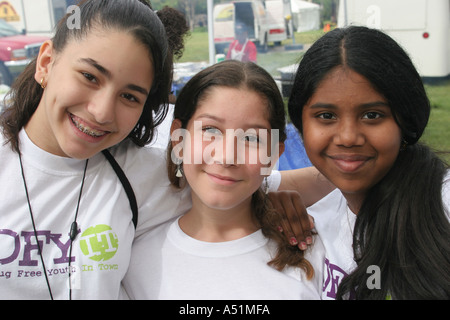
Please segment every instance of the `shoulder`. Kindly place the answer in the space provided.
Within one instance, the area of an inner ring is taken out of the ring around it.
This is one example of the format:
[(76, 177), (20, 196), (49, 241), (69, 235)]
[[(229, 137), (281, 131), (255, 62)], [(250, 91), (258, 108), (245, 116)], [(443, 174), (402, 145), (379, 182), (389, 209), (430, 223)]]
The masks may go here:
[(346, 200), (338, 188), (336, 189), (313, 205), (307, 208), (307, 212), (314, 218), (315, 228), (324, 242), (326, 237), (326, 239), (333, 239), (339, 236), (339, 229), (344, 221), (347, 226), (347, 204)]
[(153, 165), (165, 165), (165, 150), (159, 148), (147, 147), (140, 147), (136, 146), (131, 140), (126, 140), (115, 146), (110, 149), (111, 154), (113, 155), (118, 163), (125, 168), (129, 168), (133, 167), (137, 163), (147, 163), (147, 161), (154, 161)]
[(142, 259), (142, 253), (146, 252), (151, 254), (153, 250), (157, 248), (160, 249), (165, 240), (172, 225), (178, 221), (178, 217), (177, 217), (161, 224), (152, 229), (145, 232), (136, 237), (133, 243), (133, 254), (135, 258), (137, 257)]
[(345, 198), (339, 189), (335, 189), (327, 195), (317, 202), (311, 206), (307, 208), (308, 213), (312, 215), (316, 220), (316, 216), (335, 215), (339, 211), (338, 209), (342, 207), (346, 202)]
[(256, 46), (254, 42), (249, 40), (247, 44), (247, 46), (252, 48), (256, 49)]
[(186, 209), (190, 206), (190, 192), (188, 188), (181, 190), (175, 190), (171, 185), (167, 173), (167, 168), (166, 151), (162, 149), (154, 147), (137, 147), (132, 142), (124, 141), (123, 143), (111, 149), (111, 153), (121, 167), (128, 179), (134, 191), (138, 205), (139, 211), (138, 227), (135, 235), (139, 235), (147, 230), (151, 230), (156, 226), (184, 213)]
[(168, 186), (168, 179), (167, 174), (165, 150), (154, 147), (139, 147), (130, 141), (124, 141), (124, 142), (109, 150), (126, 175), (133, 187), (137, 188), (142, 184), (149, 186), (161, 185)]
[(230, 43), (230, 47), (234, 47), (239, 43), (238, 40), (234, 40)]

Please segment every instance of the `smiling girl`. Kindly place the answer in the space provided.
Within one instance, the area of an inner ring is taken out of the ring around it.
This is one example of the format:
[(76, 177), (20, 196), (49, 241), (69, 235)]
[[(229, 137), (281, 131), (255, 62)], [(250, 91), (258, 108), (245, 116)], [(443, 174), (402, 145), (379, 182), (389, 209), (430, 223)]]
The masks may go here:
[[(134, 0), (86, 0), (79, 4), (79, 29), (68, 27), (69, 13), (59, 24), (54, 37), (42, 45), (38, 56), (19, 77), (13, 86), (7, 108), (1, 118), (0, 183), (0, 272), (12, 271), (10, 279), (0, 278), (0, 299), (118, 299), (120, 283), (127, 269), (135, 231), (139, 234), (149, 225), (168, 220), (183, 198), (170, 190), (164, 171), (164, 154), (142, 147), (151, 140), (154, 126), (161, 120), (170, 90), (172, 59), (163, 24), (146, 2)], [(114, 158), (128, 177), (135, 192), (135, 203), (127, 198), (126, 190), (130, 190), (125, 181), (124, 185), (102, 152)], [(139, 226), (133, 215), (136, 208), (140, 212)]]
[[(134, 244), (130, 268), (124, 281), (124, 287), (132, 299), (319, 299), (322, 280), (323, 246), (319, 239), (305, 253), (295, 246), (291, 246), (286, 238), (275, 227), (280, 225), (278, 215), (268, 209), (266, 195), (260, 187), (265, 186), (264, 179), (270, 172), (263, 170), (272, 167), (283, 149), (285, 119), (283, 102), (279, 91), (272, 77), (263, 69), (255, 64), (232, 61), (225, 61), (205, 69), (192, 78), (183, 89), (177, 99), (172, 127), (172, 144), (168, 151), (168, 173), (174, 187), (181, 189), (191, 188), (192, 206), (182, 217), (162, 225), (144, 236), (137, 238)], [(261, 154), (271, 155), (272, 162), (263, 161)], [(185, 132), (181, 140), (176, 139), (179, 135), (173, 134), (178, 130)], [(183, 147), (175, 153), (175, 164), (171, 159), (178, 146)], [(190, 141), (193, 137), (199, 137), (199, 141)], [(149, 270), (146, 277), (139, 276)]]
[[(421, 79), (405, 51), (393, 40), (382, 32), (362, 27), (350, 27), (329, 32), (315, 43), (303, 57), (298, 69), (289, 103), (289, 116), (302, 135), (307, 154), (316, 168), (338, 188), (307, 210), (314, 216), (317, 230), (326, 248), (324, 298), (394, 299), (450, 299), (450, 214), (450, 178), (447, 166), (430, 149), (418, 142), (427, 124), (430, 112), (430, 105)], [(282, 180), (281, 188), (296, 189), (292, 178)]]

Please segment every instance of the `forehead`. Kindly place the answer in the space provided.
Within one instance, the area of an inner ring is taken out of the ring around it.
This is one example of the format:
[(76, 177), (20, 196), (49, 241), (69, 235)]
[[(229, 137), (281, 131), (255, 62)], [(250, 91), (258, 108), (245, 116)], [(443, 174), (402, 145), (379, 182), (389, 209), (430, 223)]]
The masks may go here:
[(347, 68), (337, 67), (339, 68), (334, 69), (327, 75), (324, 78), (320, 83), (310, 100), (313, 101), (321, 100), (322, 102), (347, 103), (350, 101), (359, 102), (363, 102), (374, 99), (382, 101), (386, 101), (382, 94), (377, 91), (376, 89), (368, 79), (356, 72)]
[(137, 81), (147, 81), (149, 77), (153, 77), (154, 69), (152, 56), (148, 49), (129, 32), (109, 30), (110, 31), (103, 30), (99, 32), (92, 32), (93, 30), (85, 36), (81, 38), (73, 38), (59, 54), (70, 63), (84, 59), (91, 59), (96, 61), (103, 67), (110, 71), (114, 74), (133, 77)]
[(208, 89), (208, 91), (198, 103), (193, 117), (195, 117), (206, 113), (210, 114), (214, 114), (221, 117), (222, 119), (232, 121), (247, 122), (256, 120), (268, 122), (269, 118), (269, 108), (267, 99), (260, 94), (252, 90), (245, 88), (234, 88), (223, 86), (215, 86)]

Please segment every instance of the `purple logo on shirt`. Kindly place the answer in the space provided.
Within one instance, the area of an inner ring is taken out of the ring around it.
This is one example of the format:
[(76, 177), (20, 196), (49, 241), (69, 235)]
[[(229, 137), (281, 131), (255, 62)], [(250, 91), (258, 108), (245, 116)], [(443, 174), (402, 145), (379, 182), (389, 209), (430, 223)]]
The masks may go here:
[(348, 275), (345, 271), (338, 266), (333, 264), (325, 257), (325, 266), (326, 272), (325, 279), (323, 287), (323, 292), (326, 293), (326, 296), (335, 299), (338, 287), (343, 278)]

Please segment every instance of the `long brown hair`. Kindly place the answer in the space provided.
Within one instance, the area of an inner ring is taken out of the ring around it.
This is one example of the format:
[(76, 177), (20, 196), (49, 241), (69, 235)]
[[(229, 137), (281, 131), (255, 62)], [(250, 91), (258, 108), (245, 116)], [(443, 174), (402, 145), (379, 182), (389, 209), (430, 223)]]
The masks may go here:
[[(286, 138), (285, 127), (285, 115), (283, 99), (277, 86), (270, 74), (262, 68), (251, 62), (244, 63), (239, 61), (227, 60), (205, 69), (196, 74), (184, 87), (177, 98), (174, 113), (174, 119), (181, 120), (182, 128), (186, 128), (200, 101), (206, 98), (212, 87), (220, 86), (234, 88), (244, 88), (258, 94), (267, 102), (268, 116), (271, 129), (279, 129), (279, 142), (284, 142)], [(299, 267), (306, 271), (308, 279), (312, 277), (314, 273), (312, 266), (304, 257), (304, 252), (295, 246), (291, 246), (285, 236), (278, 231), (277, 227), (281, 224), (279, 215), (270, 209), (267, 197), (260, 187), (252, 196), (252, 210), (261, 227), (263, 234), (277, 243), (278, 249), (276, 255), (268, 264), (281, 271), (287, 266)], [(167, 164), (169, 180), (175, 188), (182, 189), (186, 180), (175, 176), (177, 165), (171, 161), (173, 146), (169, 143), (167, 154)]]

